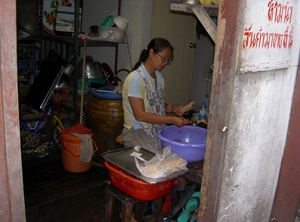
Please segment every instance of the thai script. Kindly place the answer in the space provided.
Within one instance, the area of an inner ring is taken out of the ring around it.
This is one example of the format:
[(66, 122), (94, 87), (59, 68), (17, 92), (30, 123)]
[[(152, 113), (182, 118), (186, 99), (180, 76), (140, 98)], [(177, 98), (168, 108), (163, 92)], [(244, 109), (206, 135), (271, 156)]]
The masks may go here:
[(275, 33), (269, 32), (263, 32), (263, 28), (262, 28), (257, 32), (252, 32), (252, 24), (250, 27), (245, 29), (244, 35), (243, 48), (280, 48), (278, 49), (285, 48), (291, 48), (293, 44), (293, 27), (289, 30), (290, 26), (286, 28), (283, 33), (279, 33), (273, 32)]
[[(245, 28), (243, 41), (242, 46), (244, 48), (276, 48), (280, 49), (285, 48), (291, 48), (293, 44), (293, 25), (288, 25), (284, 30), (276, 32), (272, 32), (264, 31), (262, 26), (258, 31), (253, 31), (253, 25), (248, 26), (250, 27)], [(292, 20), (293, 6), (288, 6), (289, 3), (285, 4), (281, 4), (276, 1), (270, 0), (267, 5), (268, 7), (267, 17), (269, 22), (287, 24), (291, 24)]]
[(268, 19), (269, 21), (273, 21), (277, 23), (291, 23), (293, 8), (292, 6), (288, 6), (288, 2), (286, 5), (281, 4), (276, 1), (277, 2), (273, 2), (273, 0), (270, 0), (268, 4)]

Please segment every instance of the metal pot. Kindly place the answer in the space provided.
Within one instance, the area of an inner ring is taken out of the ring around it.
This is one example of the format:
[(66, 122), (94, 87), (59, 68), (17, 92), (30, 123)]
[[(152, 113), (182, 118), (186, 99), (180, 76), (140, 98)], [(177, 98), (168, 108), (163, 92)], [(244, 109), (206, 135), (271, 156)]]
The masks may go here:
[[(99, 62), (95, 60), (90, 56), (86, 56), (85, 74), (86, 78), (91, 79), (101, 78), (106, 79), (103, 69), (100, 62)], [(78, 70), (82, 70), (83, 61), (81, 60), (78, 64)], [(82, 77), (81, 73), (79, 73), (78, 78), (79, 79), (83, 78)]]

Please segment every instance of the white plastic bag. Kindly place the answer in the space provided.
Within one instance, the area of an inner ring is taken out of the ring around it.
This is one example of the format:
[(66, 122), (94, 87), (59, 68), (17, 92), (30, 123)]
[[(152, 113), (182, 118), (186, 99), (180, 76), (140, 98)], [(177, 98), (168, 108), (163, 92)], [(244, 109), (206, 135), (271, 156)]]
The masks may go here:
[[(187, 165), (187, 161), (178, 155), (174, 153), (171, 152), (171, 147), (169, 146), (165, 148), (164, 148), (162, 153), (161, 154), (157, 153), (153, 158), (148, 161), (142, 159), (137, 157), (135, 157), (135, 162), (136, 166), (142, 175), (151, 178), (155, 179), (158, 178), (166, 177), (176, 172), (183, 170), (187, 170), (186, 165)], [(137, 160), (139, 159), (143, 161), (141, 161)]]

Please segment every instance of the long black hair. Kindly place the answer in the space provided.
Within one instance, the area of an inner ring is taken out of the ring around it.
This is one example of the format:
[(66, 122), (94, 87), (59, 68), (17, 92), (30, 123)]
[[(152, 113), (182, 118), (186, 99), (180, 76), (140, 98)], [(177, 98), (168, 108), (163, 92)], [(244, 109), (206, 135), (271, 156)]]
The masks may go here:
[(164, 48), (170, 48), (172, 52), (172, 60), (173, 58), (173, 48), (171, 44), (165, 39), (163, 38), (159, 38), (159, 37), (151, 40), (146, 49), (143, 49), (143, 50), (140, 55), (139, 60), (135, 65), (133, 69), (134, 70), (138, 68), (141, 64), (141, 63), (145, 62), (149, 55), (150, 48), (151, 49), (153, 49), (154, 53), (157, 53), (163, 51)]

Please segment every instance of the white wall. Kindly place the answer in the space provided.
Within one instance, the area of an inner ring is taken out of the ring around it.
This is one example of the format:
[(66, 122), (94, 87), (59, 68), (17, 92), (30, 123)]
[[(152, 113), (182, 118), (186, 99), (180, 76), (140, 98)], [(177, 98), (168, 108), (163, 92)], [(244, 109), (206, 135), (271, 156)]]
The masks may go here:
[[(162, 71), (162, 75), (164, 76), (165, 84), (165, 102), (176, 104), (185, 105), (192, 101), (190, 99), (190, 94), (192, 78), (192, 72), (194, 53), (194, 48), (190, 48), (189, 45), (194, 42), (195, 38), (196, 17), (192, 14), (175, 12), (169, 9), (174, 0), (167, 0), (163, 1), (159, 0), (153, 0), (152, 28), (151, 31), (152, 37), (164, 37), (170, 42), (174, 49), (174, 59), (171, 65), (166, 67)], [(181, 3), (180, 0), (176, 0), (176, 2)]]
[[(125, 17), (129, 22), (129, 26), (127, 32), (128, 44), (119, 43), (118, 63), (117, 70), (124, 68), (131, 70), (134, 65), (138, 60), (140, 53), (147, 45), (151, 38), (151, 26), (152, 4), (152, 0), (121, 0), (121, 16)], [(82, 32), (90, 32), (89, 27), (92, 25), (100, 25), (105, 18), (110, 15), (117, 16), (118, 0), (104, 0), (100, 1), (84, 1), (83, 10)], [(87, 55), (91, 55), (95, 59), (102, 63), (104, 62), (108, 64), (113, 71), (115, 69), (114, 65), (115, 47), (89, 47), (87, 50)], [(128, 74), (120, 72), (120, 78), (122, 79)]]
[(192, 83), (190, 95), (191, 101), (195, 101), (194, 108), (197, 112), (200, 108), (202, 101), (206, 101), (209, 106), (210, 97), (212, 72), (211, 67), (214, 61), (214, 43), (207, 34), (206, 38), (196, 39), (195, 42), (196, 46), (194, 54), (194, 63), (193, 70)]
[[(117, 70), (124, 68), (131, 70), (134, 65), (138, 60), (140, 53), (147, 45), (151, 39), (151, 26), (152, 14), (153, 0), (121, 0), (121, 16), (125, 17), (129, 22), (129, 26), (127, 32), (128, 40), (128, 44), (119, 43), (118, 63)], [(206, 87), (212, 83), (206, 84), (205, 79), (212, 63), (213, 63), (214, 44), (209, 37), (202, 39), (196, 39), (195, 42), (197, 46), (195, 50), (193, 75), (191, 90), (188, 86), (188, 92), (183, 92), (180, 90), (182, 94), (187, 94), (191, 99), (183, 102), (195, 101), (195, 109), (199, 109), (203, 99), (209, 102), (209, 98), (205, 97)], [(84, 1), (83, 10), (82, 32), (90, 32), (89, 27), (92, 25), (99, 25), (109, 15), (117, 16), (118, 0), (103, 0), (99, 1)], [(95, 59), (102, 63), (105, 62), (111, 67), (114, 72), (115, 68), (115, 62), (114, 58), (115, 54), (115, 47), (88, 47), (87, 51), (87, 55), (91, 55)], [(178, 84), (174, 86), (174, 81), (168, 81), (167, 69), (164, 71), (167, 85), (165, 90), (178, 88)], [(176, 60), (171, 68), (175, 66), (181, 59), (179, 59), (181, 50), (177, 49)], [(121, 72), (117, 74), (122, 80), (127, 76), (127, 72)], [(186, 68), (184, 72), (185, 77), (180, 77), (176, 79), (180, 80), (185, 79), (187, 76)], [(165, 93), (170, 97), (175, 93), (172, 92)], [(179, 96), (176, 95), (177, 100), (171, 102), (173, 103), (178, 103)], [(184, 15), (179, 15), (180, 18), (184, 19)], [(174, 72), (170, 76), (174, 77)], [(174, 39), (170, 38), (172, 41), (173, 44)]]
[[(300, 3), (295, 7), (293, 13), (296, 22), (293, 28), (293, 44), (288, 58), (291, 58), (289, 67), (287, 68), (237, 74), (237, 68), (244, 31), (242, 27), (242, 22), (234, 26), (231, 24), (237, 21), (243, 21), (243, 7), (252, 7), (252, 0), (245, 6), (245, 1), (240, 0), (236, 6), (240, 6), (239, 10), (235, 10), (238, 14), (230, 13), (229, 7), (235, 11), (233, 6), (222, 4), (221, 11), (226, 13), (219, 17), (218, 39), (216, 43), (215, 66), (213, 77), (213, 94), (210, 109), (212, 116), (209, 121), (205, 160), (210, 161), (210, 169), (204, 172), (210, 171), (210, 183), (202, 185), (201, 192), (206, 193), (206, 188), (218, 202), (205, 207), (214, 207), (215, 221), (225, 222), (240, 221), (270, 221), (270, 216), (276, 191), (278, 178), (285, 146), (291, 107), (299, 62), (300, 44), (298, 40), (300, 35), (299, 23), (300, 19)], [(254, 47), (250, 50), (256, 51), (257, 59), (252, 66), (255, 67), (257, 61), (262, 61), (268, 54)], [(267, 8), (266, 2), (255, 1), (260, 4), (260, 8)], [(261, 23), (254, 21), (251, 25), (261, 27)], [(219, 129), (223, 126), (227, 126), (226, 132)], [(207, 197), (207, 206), (212, 198)], [(277, 49), (269, 51), (276, 54)], [(206, 179), (204, 174), (203, 184)], [(266, 18), (268, 13), (264, 13)]]
[(223, 115), (228, 115), (229, 121), (225, 122), (229, 129), (227, 136), (227, 147), (223, 149), (225, 161), (221, 171), (222, 181), (219, 187), (220, 193), (220, 197), (218, 221), (222, 222), (241, 221), (268, 221), (269, 216), (272, 208), (274, 195), (275, 195), (282, 157), (284, 150), (290, 110), (297, 68), (291, 67), (287, 70), (276, 70), (268, 72), (242, 75), (236, 75), (233, 93), (225, 102), (230, 103), (230, 107), (221, 106), (220, 114), (223, 110)]

